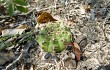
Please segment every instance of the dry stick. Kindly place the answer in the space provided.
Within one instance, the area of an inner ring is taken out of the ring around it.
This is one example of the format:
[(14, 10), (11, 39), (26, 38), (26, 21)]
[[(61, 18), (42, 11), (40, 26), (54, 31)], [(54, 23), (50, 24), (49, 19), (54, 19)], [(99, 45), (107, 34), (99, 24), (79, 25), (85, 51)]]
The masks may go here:
[[(21, 53), (18, 58), (6, 67), (6, 70), (7, 70), (13, 65), (19, 61), (23, 56), (23, 54), (24, 54), (28, 51), (26, 50), (30, 48), (29, 47), (24, 49), (23, 49)], [(24, 37), (19, 41), (25, 40), (24, 39), (28, 36), (26, 36)], [(30, 46), (30, 45), (29, 44), (29, 46)], [(22, 66), (22, 68), (23, 68), (23, 67)]]
[(17, 59), (7, 66), (6, 65), (6, 70), (7, 70), (13, 65), (19, 61), (22, 57), (23, 56), (23, 52), (22, 52)]
[[(105, 31), (105, 27), (104, 29), (105, 25), (104, 24), (102, 29), (104, 34), (105, 40), (106, 42), (107, 38)], [(106, 23), (107, 17), (106, 18), (103, 22), (104, 23)], [(110, 13), (110, 12), (109, 11), (109, 13)]]
[(86, 59), (86, 60), (92, 56), (93, 54), (94, 53), (100, 49), (102, 47), (98, 48), (91, 53)]
[(37, 12), (47, 10), (53, 8), (59, 8), (63, 6), (59, 5), (57, 6), (51, 6), (46, 8), (40, 9), (33, 8), (32, 10), (27, 13), (21, 14), (19, 15), (27, 15), (35, 10), (39, 11)]
[[(54, 7), (56, 6), (51, 6), (46, 8), (40, 9), (33, 8), (33, 9), (26, 13), (15, 15), (16, 16), (20, 16), (27, 15), (34, 11), (35, 10), (39, 11), (37, 12), (47, 10), (53, 8), (59, 8), (63, 6), (61, 5), (57, 5), (59, 6)], [(0, 18), (3, 18), (1, 19), (5, 18), (9, 18), (11, 16), (0, 16)]]

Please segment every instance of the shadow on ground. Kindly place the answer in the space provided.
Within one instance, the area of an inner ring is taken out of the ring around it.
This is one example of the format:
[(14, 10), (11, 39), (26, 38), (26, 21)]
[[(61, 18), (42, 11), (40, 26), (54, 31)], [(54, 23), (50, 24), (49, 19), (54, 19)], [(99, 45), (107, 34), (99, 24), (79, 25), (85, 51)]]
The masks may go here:
[(110, 70), (110, 64), (109, 64), (105, 66), (101, 66), (97, 68), (99, 69), (96, 70)]

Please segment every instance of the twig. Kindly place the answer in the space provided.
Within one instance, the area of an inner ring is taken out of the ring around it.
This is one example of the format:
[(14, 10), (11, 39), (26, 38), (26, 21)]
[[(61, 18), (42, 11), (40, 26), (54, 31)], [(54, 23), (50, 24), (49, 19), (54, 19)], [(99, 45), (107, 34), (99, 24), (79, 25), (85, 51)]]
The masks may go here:
[[(59, 6), (54, 7), (56, 6), (51, 6), (46, 8), (40, 9), (33, 8), (33, 9), (26, 13), (18, 14), (14, 16), (20, 16), (27, 15), (36, 10), (37, 12), (47, 10), (53, 8), (59, 8), (63, 6), (61, 5), (57, 5)], [(5, 18), (9, 18), (11, 16), (0, 16), (0, 18), (3, 18), (1, 19)]]
[(85, 60), (89, 59), (94, 53), (100, 49), (101, 48), (98, 48), (92, 52)]
[(23, 56), (23, 52), (22, 52), (17, 59), (7, 66), (6, 65), (6, 70), (7, 70), (13, 65), (19, 61), (22, 57)]

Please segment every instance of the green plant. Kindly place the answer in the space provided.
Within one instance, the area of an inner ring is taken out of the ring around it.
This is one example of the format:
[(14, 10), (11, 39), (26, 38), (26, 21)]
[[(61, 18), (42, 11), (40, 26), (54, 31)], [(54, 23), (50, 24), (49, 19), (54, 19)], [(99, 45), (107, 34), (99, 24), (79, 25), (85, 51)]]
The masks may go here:
[(62, 22), (57, 22), (50, 24), (46, 24), (46, 26), (42, 28), (38, 35), (37, 36), (37, 42), (39, 43), (40, 47), (41, 47), (45, 50), (43, 51), (50, 52), (54, 52), (52, 53), (57, 52), (62, 52), (60, 51), (64, 50), (65, 46), (72, 41), (71, 38), (72, 40), (71, 35), (71, 33), (69, 29), (70, 28), (68, 28), (64, 26), (63, 27), (61, 26)]
[(1, 36), (0, 39), (0, 52), (9, 47), (16, 46), (18, 43), (18, 45), (22, 45), (23, 44), (24, 45), (29, 42), (30, 42), (35, 39), (35, 32), (34, 34), (33, 30), (29, 31), (31, 32), (27, 32), (22, 34), (21, 35), (17, 34), (13, 36)]
[(24, 0), (0, 0), (0, 4), (6, 4), (4, 6), (8, 7), (8, 12), (10, 16), (13, 16), (15, 10), (19, 10), (20, 12), (24, 12), (24, 13), (28, 12), (28, 9), (24, 7), (28, 5)]

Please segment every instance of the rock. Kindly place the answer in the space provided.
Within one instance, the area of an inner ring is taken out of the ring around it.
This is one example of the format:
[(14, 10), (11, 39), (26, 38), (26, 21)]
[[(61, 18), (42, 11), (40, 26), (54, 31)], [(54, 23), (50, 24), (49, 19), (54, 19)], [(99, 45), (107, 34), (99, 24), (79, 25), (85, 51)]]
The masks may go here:
[(75, 59), (75, 55), (72, 51), (70, 54), (71, 54), (71, 58), (74, 59)]
[(51, 53), (45, 53), (47, 54), (43, 57), (46, 59), (50, 59), (48, 58), (52, 57)]
[(106, 70), (105, 66), (99, 66), (97, 70)]
[(59, 57), (55, 56), (52, 57), (52, 58), (57, 61), (61, 60), (60, 59)]

